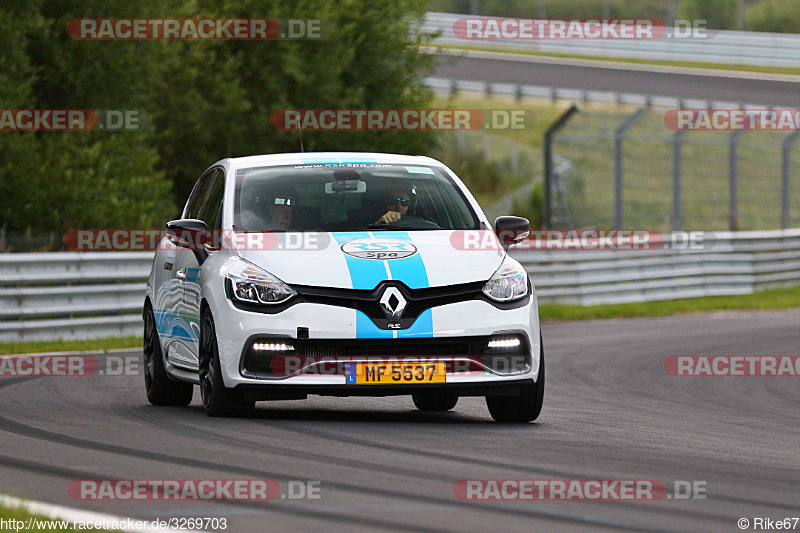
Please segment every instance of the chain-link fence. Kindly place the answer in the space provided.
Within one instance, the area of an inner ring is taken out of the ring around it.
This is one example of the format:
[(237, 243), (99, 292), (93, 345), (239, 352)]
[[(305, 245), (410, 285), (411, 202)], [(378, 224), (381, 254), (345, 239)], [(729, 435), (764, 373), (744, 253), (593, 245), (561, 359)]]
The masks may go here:
[(497, 216), (518, 212), (523, 215), (530, 216), (527, 212), (534, 186), (540, 182), (543, 174), (541, 151), (540, 147), (532, 147), (501, 135), (478, 131), (462, 131), (442, 133), (437, 151), (434, 156), (449, 166), (463, 180), (480, 204), (491, 221)]
[(552, 134), (551, 151), (554, 162), (561, 160), (570, 162), (565, 172), (551, 171), (549, 187), (550, 226), (555, 228), (584, 227), (612, 228), (619, 227), (667, 230), (758, 230), (800, 226), (800, 140), (796, 133), (755, 131), (747, 132), (676, 132), (665, 126), (663, 110), (644, 108), (631, 112), (606, 112), (577, 110)]

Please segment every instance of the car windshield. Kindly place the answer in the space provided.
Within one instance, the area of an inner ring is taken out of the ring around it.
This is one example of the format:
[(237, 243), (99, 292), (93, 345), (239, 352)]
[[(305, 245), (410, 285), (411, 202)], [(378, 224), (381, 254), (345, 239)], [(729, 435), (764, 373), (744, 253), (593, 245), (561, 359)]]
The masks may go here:
[(366, 163), (326, 163), (245, 168), (237, 170), (234, 218), (235, 230), (240, 231), (327, 231), (436, 230), (479, 229), (479, 221), (463, 194), (442, 168), (420, 165), (405, 165)]

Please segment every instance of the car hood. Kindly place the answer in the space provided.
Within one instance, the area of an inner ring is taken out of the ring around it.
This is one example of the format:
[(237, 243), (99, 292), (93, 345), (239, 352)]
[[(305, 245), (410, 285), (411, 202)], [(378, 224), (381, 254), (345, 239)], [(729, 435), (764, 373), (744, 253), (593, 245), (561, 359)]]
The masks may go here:
[(432, 231), (373, 231), (369, 232), (304, 233), (272, 234), (265, 247), (251, 246), (238, 252), (242, 257), (276, 276), (288, 284), (341, 288), (372, 289), (383, 280), (398, 280), (413, 289), (443, 286), (488, 280), (499, 267), (506, 252), (495, 244), (467, 250), (463, 245), (465, 233), (480, 234), (484, 241), (496, 240), (492, 232)]

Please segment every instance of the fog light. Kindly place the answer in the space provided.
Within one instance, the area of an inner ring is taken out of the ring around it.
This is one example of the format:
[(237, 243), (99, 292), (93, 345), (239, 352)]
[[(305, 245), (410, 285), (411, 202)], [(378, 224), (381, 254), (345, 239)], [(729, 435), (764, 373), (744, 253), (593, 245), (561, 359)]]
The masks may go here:
[(516, 338), (509, 338), (505, 339), (497, 339), (489, 341), (488, 346), (489, 349), (509, 349), (519, 347), (521, 343), (520, 339)]
[(292, 345), (281, 343), (254, 343), (251, 348), (255, 351), (269, 351), (273, 352), (280, 351), (293, 351), (294, 349)]

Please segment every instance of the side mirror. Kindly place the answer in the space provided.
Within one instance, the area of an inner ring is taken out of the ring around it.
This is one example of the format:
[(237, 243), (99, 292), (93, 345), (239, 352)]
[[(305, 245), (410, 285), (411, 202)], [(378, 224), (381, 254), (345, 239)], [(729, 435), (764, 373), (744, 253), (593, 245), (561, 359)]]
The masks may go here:
[(495, 221), (495, 232), (502, 246), (506, 248), (523, 241), (529, 236), (529, 229), (530, 223), (528, 219), (522, 217), (510, 216), (500, 216)]
[(197, 219), (181, 219), (167, 222), (166, 227), (168, 231), (168, 237), (173, 244), (179, 247), (186, 248), (193, 252), (199, 264), (202, 265), (209, 255), (205, 244), (209, 237), (207, 225), (204, 221)]

